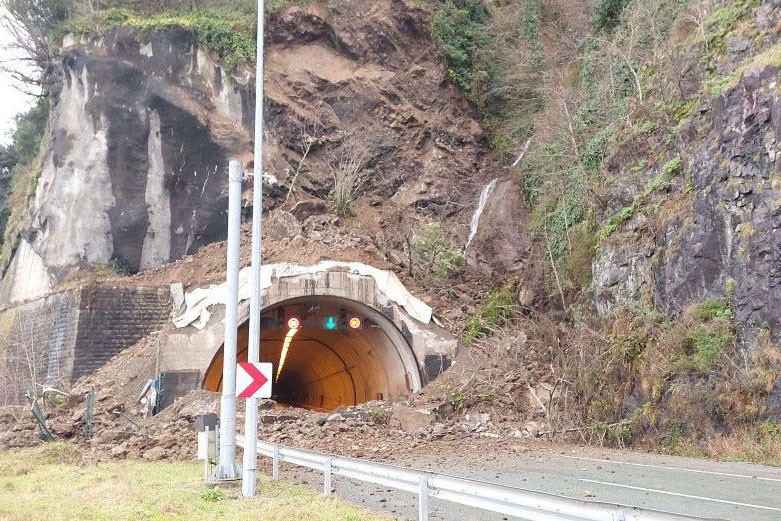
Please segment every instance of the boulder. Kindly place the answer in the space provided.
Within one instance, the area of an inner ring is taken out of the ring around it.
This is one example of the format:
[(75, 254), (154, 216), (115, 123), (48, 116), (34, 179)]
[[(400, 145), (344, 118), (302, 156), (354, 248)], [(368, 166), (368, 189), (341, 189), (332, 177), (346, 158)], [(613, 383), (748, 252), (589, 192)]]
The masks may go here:
[(301, 234), (301, 225), (298, 219), (292, 213), (282, 210), (275, 210), (266, 218), (263, 224), (264, 228), (263, 232), (265, 238), (274, 241), (278, 241), (284, 239), (291, 239)]
[(431, 427), (435, 420), (435, 416), (427, 411), (419, 410), (403, 405), (398, 404), (393, 407), (390, 419), (389, 425), (394, 428), (407, 432), (413, 432), (421, 429), (425, 429)]
[(289, 212), (301, 222), (303, 222), (310, 217), (314, 215), (318, 215), (328, 213), (329, 209), (327, 203), (324, 201), (316, 199), (311, 199), (298, 202), (294, 206)]
[(165, 448), (158, 446), (146, 450), (143, 454), (143, 458), (148, 461), (158, 461), (166, 458), (167, 457)]
[(525, 212), (525, 204), (517, 182), (510, 180), (501, 180), (496, 182), (492, 189), (486, 191), (487, 198), (478, 219), (474, 215), (472, 225), (476, 227), (466, 252), (466, 260), (469, 266), (485, 274), (505, 273), (509, 270), (518, 269), (528, 254), (530, 244), (524, 232)]

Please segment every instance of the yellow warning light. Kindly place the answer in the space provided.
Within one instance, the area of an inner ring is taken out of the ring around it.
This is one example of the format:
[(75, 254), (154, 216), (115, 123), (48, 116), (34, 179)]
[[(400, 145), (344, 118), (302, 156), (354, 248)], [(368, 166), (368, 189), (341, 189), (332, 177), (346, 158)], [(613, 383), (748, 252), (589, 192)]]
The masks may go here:
[(360, 318), (356, 317), (352, 317), (349, 321), (349, 327), (353, 329), (358, 329), (362, 326), (362, 322)]
[(299, 329), (301, 326), (301, 322), (299, 318), (295, 317), (291, 317), (290, 319), (289, 317), (287, 324), (289, 329)]

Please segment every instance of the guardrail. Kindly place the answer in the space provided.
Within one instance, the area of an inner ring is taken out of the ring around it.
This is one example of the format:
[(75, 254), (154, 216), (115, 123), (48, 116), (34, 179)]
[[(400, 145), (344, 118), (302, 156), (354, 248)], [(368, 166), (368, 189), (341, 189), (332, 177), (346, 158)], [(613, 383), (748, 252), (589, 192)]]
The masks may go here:
[[(324, 475), (323, 495), (331, 495), (333, 476), (341, 476), (413, 493), (418, 495), (418, 521), (429, 521), (429, 499), (433, 498), (533, 521), (692, 521), (705, 519), (694, 517), (614, 504), (578, 500), (491, 483), (393, 466), (266, 443), (259, 440), (257, 444), (257, 455), (272, 458), (272, 477), (279, 480), (281, 462), (321, 471)], [(237, 436), (237, 443), (243, 447), (243, 436)]]

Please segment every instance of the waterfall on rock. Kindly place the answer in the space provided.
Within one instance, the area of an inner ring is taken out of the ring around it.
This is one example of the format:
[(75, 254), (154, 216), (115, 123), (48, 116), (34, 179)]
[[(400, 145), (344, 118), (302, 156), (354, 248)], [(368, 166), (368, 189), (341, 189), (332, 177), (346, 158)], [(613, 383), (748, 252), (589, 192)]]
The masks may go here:
[(485, 186), (481, 193), (477, 207), (471, 219), (471, 227), (470, 232), (464, 251), (466, 253), (474, 238), (478, 230), (481, 216), (489, 198), (495, 187), (498, 180), (495, 178)]

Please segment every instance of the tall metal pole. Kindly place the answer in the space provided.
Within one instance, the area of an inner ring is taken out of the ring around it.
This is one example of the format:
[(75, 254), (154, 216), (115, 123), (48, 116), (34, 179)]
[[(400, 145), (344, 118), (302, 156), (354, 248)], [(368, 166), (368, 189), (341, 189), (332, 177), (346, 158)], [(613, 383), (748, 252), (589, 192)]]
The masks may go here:
[(220, 415), (220, 444), (219, 463), (215, 472), (215, 480), (234, 480), (239, 478), (241, 473), (236, 463), (236, 389), (238, 294), (239, 282), (242, 170), (240, 161), (231, 161), (229, 167), (229, 194), (226, 295), (222, 391)]
[[(255, 105), (254, 154), (252, 232), (252, 242), (251, 263), (252, 267), (248, 355), (248, 362), (260, 362), (261, 271), (262, 227), (263, 151), (263, 126), (264, 118), (263, 111), (264, 89), (263, 79), (264, 63), (264, 0), (259, 0), (257, 11), (257, 41)], [(242, 492), (244, 497), (255, 496), (257, 463), (258, 459), (256, 452), (257, 430), (257, 398), (247, 399), (246, 404)]]

